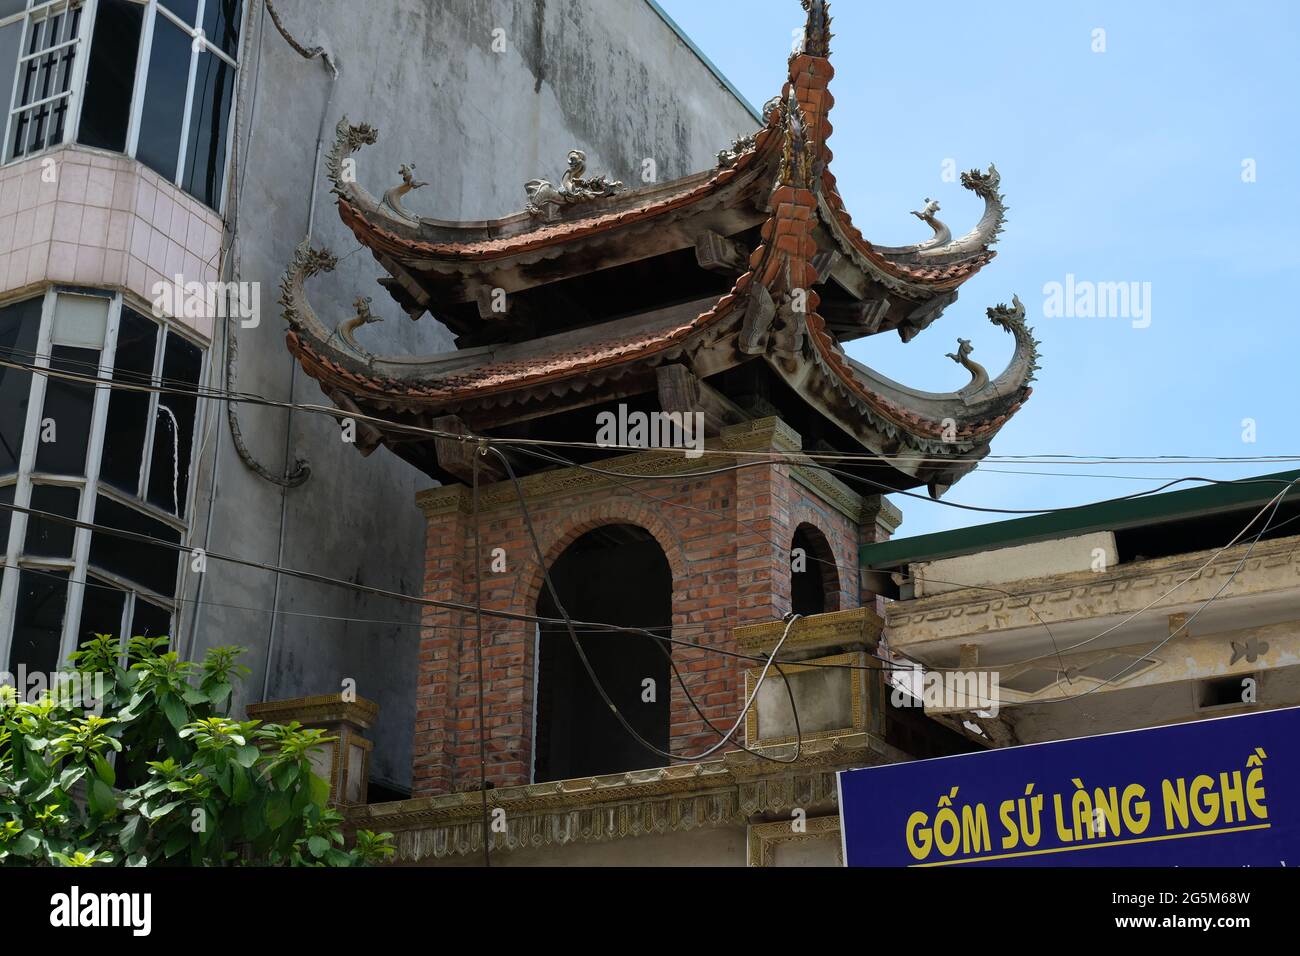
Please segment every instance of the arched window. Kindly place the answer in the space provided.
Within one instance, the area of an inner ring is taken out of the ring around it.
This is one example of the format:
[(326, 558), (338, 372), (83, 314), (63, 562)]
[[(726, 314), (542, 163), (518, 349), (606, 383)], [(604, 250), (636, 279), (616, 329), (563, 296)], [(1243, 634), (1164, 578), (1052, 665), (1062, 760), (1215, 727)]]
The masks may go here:
[[(620, 724), (601, 697), (573, 645), (573, 640), (563, 623), (538, 627), (534, 781), (542, 782), (660, 766), (666, 761), (638, 743)], [(563, 606), (573, 620), (644, 628), (669, 637), (672, 618), (672, 572), (661, 547), (646, 530), (629, 524), (611, 524), (589, 531), (571, 544), (548, 569)], [(670, 644), (644, 635), (576, 628), (578, 641), (602, 686), (637, 733), (663, 751), (668, 749), (670, 730)], [(544, 583), (538, 601), (538, 616), (554, 618), (561, 616)]]
[(791, 610), (802, 615), (818, 614), (839, 609), (839, 589), (837, 568), (833, 553), (825, 536), (811, 524), (803, 523), (796, 528), (791, 548)]

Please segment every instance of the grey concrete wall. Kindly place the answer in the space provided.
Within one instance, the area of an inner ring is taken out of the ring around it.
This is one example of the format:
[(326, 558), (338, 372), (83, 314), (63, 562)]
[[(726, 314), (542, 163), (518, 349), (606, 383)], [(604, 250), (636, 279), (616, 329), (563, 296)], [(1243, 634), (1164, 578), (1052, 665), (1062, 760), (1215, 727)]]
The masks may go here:
[[(586, 149), (591, 173), (638, 183), (644, 158), (653, 158), (661, 181), (710, 167), (716, 151), (758, 123), (644, 0), (312, 0), (279, 0), (277, 7), (288, 29), (305, 46), (323, 45), (336, 56), (341, 71), (328, 108), (329, 82), (320, 62), (299, 58), (257, 8), (242, 75), (236, 279), (261, 283), (264, 319), (257, 329), (239, 330), (239, 389), (279, 400), (326, 403), (317, 386), (294, 368), (274, 301), (283, 269), (306, 232), (312, 180), (318, 131), (325, 110), (327, 142), (340, 115), (378, 127), (380, 141), (358, 155), (358, 177), (375, 194), (398, 182), (398, 164), (413, 161), (427, 187), (405, 198), (414, 213), (452, 219), (500, 216), (522, 209), (526, 179), (559, 176), (570, 147)], [(208, 498), (216, 484), (209, 549), (418, 596), (422, 587), (423, 525), (412, 496), (431, 481), (383, 449), (366, 459), (340, 440), (338, 426), (327, 416), (244, 405), (238, 409), (245, 438), (255, 457), (276, 474), (297, 457), (311, 462), (312, 478), (286, 493), (252, 473), (235, 454), (221, 409), (209, 407), (210, 437), (199, 469), (194, 544), (204, 545)], [(195, 658), (211, 645), (240, 644), (253, 671), (240, 690), (239, 703), (260, 700), (270, 641), (269, 699), (335, 692), (346, 677), (383, 708), (375, 731), (374, 776), (400, 786), (409, 782), (417, 635), (415, 606), (281, 576), (276, 620), (275, 574), (212, 561), (206, 571), (194, 629), (184, 614), (183, 639)], [(326, 185), (316, 196), (314, 240), (343, 257), (337, 272), (311, 283), (312, 301), (326, 322), (346, 316), (356, 295), (369, 295), (385, 322), (363, 329), (360, 338), (377, 352), (429, 352), (449, 347), (447, 333), (430, 318), (411, 323), (375, 282), (381, 269), (340, 224)], [(220, 333), (213, 349), (213, 386), (224, 384)], [(504, 30), (505, 52), (491, 49), (496, 28)], [(195, 600), (198, 578), (190, 578), (185, 593)], [(284, 550), (278, 554), (283, 504)]]
[(1020, 743), (1036, 743), (1160, 726), (1300, 705), (1300, 667), (1261, 669), (1258, 674), (1257, 701), (1254, 705), (1205, 709), (1197, 709), (1195, 681), (1188, 681), (1104, 692), (1094, 696), (1088, 704), (1050, 703), (1005, 708), (1002, 715), (1010, 717)]

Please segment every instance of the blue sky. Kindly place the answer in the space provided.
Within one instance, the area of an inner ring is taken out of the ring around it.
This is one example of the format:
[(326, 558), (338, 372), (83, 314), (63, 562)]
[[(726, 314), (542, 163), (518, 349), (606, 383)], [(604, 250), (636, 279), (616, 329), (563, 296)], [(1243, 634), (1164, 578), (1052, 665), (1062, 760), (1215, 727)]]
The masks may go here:
[[(1011, 338), (988, 323), (984, 309), (1019, 293), (1042, 346), (1042, 367), (1033, 397), (992, 444), (994, 455), (1300, 455), (1296, 369), (1300, 361), (1300, 311), (1293, 296), (1300, 265), (1300, 3), (1021, 2), (982, 4), (945, 0), (912, 4), (842, 1), (833, 5), (833, 170), (855, 222), (869, 239), (889, 246), (921, 241), (930, 230), (908, 213), (933, 196), (954, 235), (966, 232), (980, 216), (981, 201), (940, 174), (948, 158), (961, 170), (997, 163), (1010, 212), (995, 260), (968, 283), (941, 319), (905, 346), (892, 332), (850, 344), (851, 355), (901, 382), (923, 389), (959, 389), (969, 376), (947, 357), (959, 336), (973, 340), (975, 358), (996, 375), (1012, 354)], [(792, 35), (804, 18), (797, 0), (660, 0), (662, 7), (753, 105), (779, 92)], [(1286, 469), (1276, 464), (1041, 466), (989, 463), (948, 491), (947, 499), (989, 507), (1052, 508), (1126, 494), (1184, 475), (1231, 478)], [(1132, 318), (1044, 317), (1044, 285), (1067, 277), (1096, 282), (1150, 283), (1150, 325), (1137, 329)], [(999, 519), (903, 498), (901, 537)], [(1243, 419), (1254, 419), (1255, 442), (1243, 441)], [(1255, 182), (1242, 182), (1244, 160), (1254, 160)], [(1088, 477), (1007, 474), (1037, 469)], [(1092, 52), (1097, 28), (1105, 30), (1105, 52)]]

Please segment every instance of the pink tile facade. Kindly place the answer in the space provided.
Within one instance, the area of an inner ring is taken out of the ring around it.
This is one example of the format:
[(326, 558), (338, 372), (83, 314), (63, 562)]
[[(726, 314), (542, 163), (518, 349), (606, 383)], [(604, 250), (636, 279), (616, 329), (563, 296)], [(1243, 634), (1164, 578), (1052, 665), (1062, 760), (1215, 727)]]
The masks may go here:
[[(217, 281), (223, 224), (218, 214), (142, 165), (126, 157), (75, 146), (68, 146), (0, 168), (0, 296), (53, 282), (121, 289), (148, 303), (153, 300), (155, 283), (170, 282), (179, 273), (185, 282)], [(178, 319), (208, 340), (213, 332), (211, 317)], [(45, 170), (53, 170), (54, 182), (42, 181)]]

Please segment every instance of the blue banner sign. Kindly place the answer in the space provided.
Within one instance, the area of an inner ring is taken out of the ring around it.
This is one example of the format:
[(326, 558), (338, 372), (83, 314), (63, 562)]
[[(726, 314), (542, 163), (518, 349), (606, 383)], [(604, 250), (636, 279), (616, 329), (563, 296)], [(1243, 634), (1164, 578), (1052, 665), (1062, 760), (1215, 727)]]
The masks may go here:
[(1034, 865), (1073, 866), (1300, 866), (1300, 707), (1162, 727), (846, 771), (839, 773), (839, 800), (845, 863), (851, 866)]

